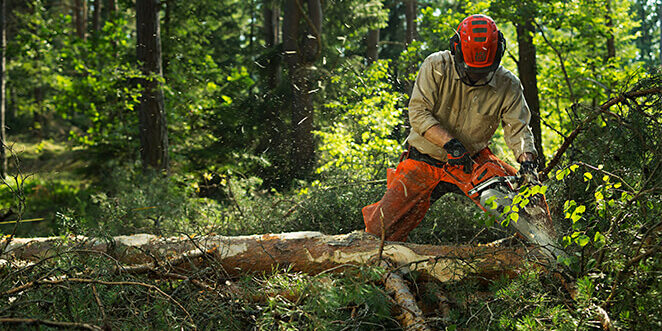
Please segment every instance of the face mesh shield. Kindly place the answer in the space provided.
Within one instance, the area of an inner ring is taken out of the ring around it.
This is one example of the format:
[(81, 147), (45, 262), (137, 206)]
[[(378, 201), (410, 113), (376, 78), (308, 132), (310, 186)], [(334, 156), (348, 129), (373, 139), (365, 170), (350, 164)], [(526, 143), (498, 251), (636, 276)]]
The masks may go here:
[[(457, 73), (463, 83), (470, 86), (484, 86), (489, 84), (494, 77), (497, 68), (482, 68), (478, 69), (469, 67), (463, 62), (460, 63), (457, 59), (453, 62)], [(480, 76), (475, 82), (470, 76), (470, 74)]]

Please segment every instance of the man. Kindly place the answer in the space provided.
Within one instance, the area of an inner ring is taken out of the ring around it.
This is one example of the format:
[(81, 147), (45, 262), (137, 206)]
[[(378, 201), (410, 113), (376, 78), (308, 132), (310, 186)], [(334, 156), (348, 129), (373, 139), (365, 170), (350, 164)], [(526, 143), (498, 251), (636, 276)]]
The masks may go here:
[(505, 141), (521, 165), (520, 172), (532, 180), (537, 178), (535, 159), (537, 155), (529, 123), (531, 115), (523, 95), (519, 78), (499, 65), (506, 48), (505, 39), (490, 17), (483, 15), (473, 15), (464, 19), (450, 41), (451, 50), (434, 53), (427, 57), (420, 68), (412, 93), (409, 105), (409, 115), (411, 131), (407, 139), (409, 150), (394, 172), (389, 174), (386, 194), (377, 202), (362, 209), (367, 232), (380, 236), (384, 230), (386, 240), (405, 241), (408, 235), (421, 221), (432, 203), (448, 192), (463, 193), (458, 187), (448, 181), (447, 174), (440, 169), (446, 164), (462, 169), (465, 173), (471, 173), (476, 163), (481, 164), (490, 160), (501, 165), (508, 174), (515, 174), (517, 170), (494, 156), (488, 148), (488, 143), (501, 121), (504, 131)]

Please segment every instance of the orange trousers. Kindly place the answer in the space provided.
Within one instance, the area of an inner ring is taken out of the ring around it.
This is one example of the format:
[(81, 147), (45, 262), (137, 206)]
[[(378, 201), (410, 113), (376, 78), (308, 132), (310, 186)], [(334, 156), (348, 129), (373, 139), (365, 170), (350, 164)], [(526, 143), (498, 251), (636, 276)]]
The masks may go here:
[[(406, 241), (408, 235), (422, 220), (433, 202), (451, 188), (458, 192), (464, 191), (454, 186), (457, 182), (458, 178), (451, 175), (443, 168), (410, 158), (408, 158), (399, 163), (395, 171), (388, 169), (387, 180), (387, 191), (379, 202), (363, 207), (362, 212), (367, 232), (381, 237), (383, 227), (385, 234), (385, 239), (391, 241)], [(478, 153), (472, 158), (476, 163), (473, 169), (477, 169), (482, 164), (489, 161), (497, 163), (510, 175), (514, 175), (518, 171), (492, 154), (488, 147)], [(431, 201), (433, 190), (436, 197)], [(438, 187), (442, 188), (442, 192), (434, 189)]]

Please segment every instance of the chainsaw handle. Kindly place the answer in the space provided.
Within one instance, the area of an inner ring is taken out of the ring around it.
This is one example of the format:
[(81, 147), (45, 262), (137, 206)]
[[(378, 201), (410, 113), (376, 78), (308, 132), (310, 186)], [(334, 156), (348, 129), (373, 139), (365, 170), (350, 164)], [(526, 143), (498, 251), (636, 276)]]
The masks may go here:
[(511, 188), (512, 190), (516, 190), (518, 186), (514, 186), (515, 183), (517, 183), (517, 176), (495, 176), (477, 185), (472, 189), (467, 192), (467, 195), (472, 196), (485, 190), (486, 189), (491, 187), (496, 184), (504, 184)]

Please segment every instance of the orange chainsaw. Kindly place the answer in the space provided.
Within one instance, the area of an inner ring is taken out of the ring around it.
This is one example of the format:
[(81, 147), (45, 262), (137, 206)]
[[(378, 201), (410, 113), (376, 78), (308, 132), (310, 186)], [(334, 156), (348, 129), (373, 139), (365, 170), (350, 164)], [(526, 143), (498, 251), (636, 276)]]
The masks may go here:
[[(483, 210), (491, 214), (498, 219), (508, 220), (508, 227), (515, 231), (531, 242), (541, 247), (541, 251), (552, 261), (556, 261), (558, 256), (568, 257), (566, 253), (560, 249), (547, 204), (544, 196), (538, 188), (533, 194), (518, 196), (520, 189), (524, 188), (519, 177), (508, 173), (496, 158), (489, 158), (479, 164), (474, 164), (472, 173), (467, 174), (458, 167), (445, 164), (442, 169), (446, 174), (446, 180), (456, 185)], [(517, 216), (510, 215), (517, 212)]]

